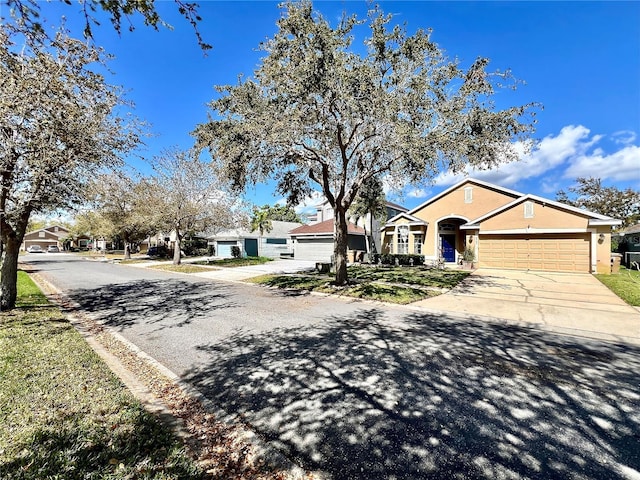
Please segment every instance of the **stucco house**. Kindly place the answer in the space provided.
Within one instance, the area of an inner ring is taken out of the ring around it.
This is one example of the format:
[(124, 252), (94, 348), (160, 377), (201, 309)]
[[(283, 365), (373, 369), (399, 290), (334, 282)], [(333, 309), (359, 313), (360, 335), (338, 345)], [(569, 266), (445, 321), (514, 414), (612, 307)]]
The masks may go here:
[(534, 195), (522, 193), (482, 181), (469, 178), (456, 184), (411, 210), (392, 217), (382, 229), (382, 251), (386, 253), (416, 253), (424, 255), (427, 260), (443, 259), (450, 263), (458, 263), (467, 247), (473, 250), (477, 264), (481, 267), (572, 272), (610, 273), (611, 227), (620, 225), (621, 221)]
[(293, 253), (292, 240), (289, 231), (302, 225), (297, 222), (271, 221), (271, 222), (272, 229), (268, 232), (264, 231), (262, 236), (258, 230), (252, 232), (248, 229), (244, 228), (230, 229), (214, 234), (206, 235), (208, 244), (213, 246), (215, 251), (216, 256), (228, 258), (233, 256), (231, 250), (234, 245), (240, 248), (242, 256), (261, 256), (271, 258), (279, 258)]

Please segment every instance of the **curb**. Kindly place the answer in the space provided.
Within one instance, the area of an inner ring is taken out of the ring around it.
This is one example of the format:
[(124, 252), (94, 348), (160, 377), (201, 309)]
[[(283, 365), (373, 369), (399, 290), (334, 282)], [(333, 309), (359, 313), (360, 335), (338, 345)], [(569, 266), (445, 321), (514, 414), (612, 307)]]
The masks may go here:
[[(145, 386), (120, 360), (98, 341), (82, 319), (69, 310), (74, 309), (81, 311), (81, 307), (40, 274), (26, 272), (43, 292), (49, 301), (58, 306), (87, 343), (121, 381), (146, 410), (155, 415), (172, 430), (177, 437), (185, 443), (189, 440), (197, 440), (187, 429), (184, 421), (173, 414), (166, 404)], [(134, 354), (159, 372), (163, 376), (176, 385), (189, 397), (196, 399), (202, 404), (206, 411), (213, 414), (218, 422), (241, 429), (237, 439), (250, 444), (256, 451), (255, 455), (269, 465), (287, 473), (290, 480), (315, 479), (320, 480), (324, 478), (320, 472), (308, 472), (295, 463), (282, 452), (265, 441), (235, 414), (232, 414), (217, 406), (196, 389), (181, 380), (178, 375), (117, 332), (113, 331), (87, 315), (87, 320), (101, 326), (106, 333), (125, 346)]]

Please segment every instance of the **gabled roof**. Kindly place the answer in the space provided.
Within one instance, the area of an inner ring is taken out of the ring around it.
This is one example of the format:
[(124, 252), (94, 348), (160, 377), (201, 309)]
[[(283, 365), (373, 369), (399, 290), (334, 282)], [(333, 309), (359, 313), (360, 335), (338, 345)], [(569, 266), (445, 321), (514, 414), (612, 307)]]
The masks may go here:
[(501, 192), (512, 197), (517, 198), (522, 196), (525, 194), (502, 187), (494, 184), (471, 178), (467, 178), (463, 180), (445, 190), (439, 194), (431, 198), (407, 212), (412, 214), (418, 211), (458, 188), (467, 183), (471, 183)]
[(552, 200), (541, 197), (531, 194), (523, 195), (516, 199), (475, 219), (460, 227), (463, 229), (468, 229), (477, 228), (481, 222), (528, 200), (532, 200), (544, 205), (548, 205), (585, 216), (589, 217), (589, 225), (620, 225), (621, 221), (607, 216), (581, 209), (576, 207)]
[(429, 223), (419, 218), (409, 214), (405, 212), (401, 212), (403, 213), (398, 214), (387, 221), (385, 226), (389, 226), (401, 218), (404, 218), (408, 220), (410, 224), (428, 225)]
[[(69, 234), (69, 230), (62, 226), (58, 225), (55, 225), (47, 227), (31, 231), (26, 233), (25, 236), (40, 232), (45, 232), (59, 238), (63, 237)], [(56, 233), (55, 228), (58, 227), (58, 231)]]
[[(325, 221), (309, 225), (303, 225), (290, 231), (290, 236), (297, 236), (314, 235), (318, 236), (327, 235), (333, 235), (334, 231), (334, 219), (330, 219)], [(365, 233), (364, 229), (352, 223), (348, 223), (348, 234), (357, 235), (364, 235)]]

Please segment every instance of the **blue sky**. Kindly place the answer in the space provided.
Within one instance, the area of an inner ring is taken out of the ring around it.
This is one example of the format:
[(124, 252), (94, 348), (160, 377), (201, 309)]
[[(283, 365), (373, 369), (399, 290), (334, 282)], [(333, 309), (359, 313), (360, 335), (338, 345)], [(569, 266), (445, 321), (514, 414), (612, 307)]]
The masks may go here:
[[(539, 101), (545, 108), (538, 112), (535, 138), (539, 143), (537, 148), (518, 162), (487, 172), (470, 172), (471, 176), (523, 192), (555, 199), (557, 189), (569, 187), (577, 176), (598, 176), (607, 185), (640, 189), (640, 2), (473, 2), (392, 1), (379, 3), (384, 12), (394, 14), (394, 21), (406, 23), (409, 32), (422, 28), (432, 28), (434, 40), (452, 57), (458, 57), (466, 67), (478, 56), (490, 57), (492, 69), (511, 69), (514, 76), (526, 82), (516, 92), (502, 91), (495, 100), (501, 107)], [(163, 19), (175, 28), (156, 31), (143, 25), (139, 18), (131, 19), (136, 30), (118, 36), (104, 17), (101, 27), (94, 27), (96, 42), (116, 57), (109, 66), (115, 74), (108, 81), (126, 87), (128, 99), (136, 104), (135, 115), (151, 123), (154, 135), (143, 154), (150, 157), (171, 146), (188, 148), (194, 143), (189, 134), (197, 124), (207, 120), (206, 103), (215, 98), (214, 85), (235, 83), (239, 74), (251, 75), (259, 61), (258, 44), (276, 32), (276, 21), (280, 14), (276, 1), (243, 2), (200, 1), (201, 34), (214, 48), (205, 57), (199, 47), (191, 26), (179, 15), (173, 1), (158, 1), (158, 9)], [(403, 197), (394, 199), (411, 208), (462, 178), (442, 173), (428, 188), (407, 188)], [(58, 23), (60, 16), (65, 14), (69, 28), (79, 33), (82, 25), (79, 5), (66, 6), (55, 1), (41, 4), (43, 17), (51, 24)], [(365, 1), (319, 2), (313, 6), (334, 23), (346, 11), (364, 16), (368, 5)], [(281, 199), (274, 195), (271, 184), (248, 188), (246, 199), (256, 204), (273, 203)]]

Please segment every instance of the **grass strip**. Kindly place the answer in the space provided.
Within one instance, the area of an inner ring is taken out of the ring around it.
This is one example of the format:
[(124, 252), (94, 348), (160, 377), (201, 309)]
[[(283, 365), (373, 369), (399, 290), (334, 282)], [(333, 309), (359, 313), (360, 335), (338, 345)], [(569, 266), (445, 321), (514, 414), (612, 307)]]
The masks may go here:
[(0, 314), (0, 479), (196, 479), (203, 478), (203, 473), (168, 429), (146, 411), (75, 330), (56, 307), (50, 304), (24, 272), (19, 272), (18, 295), (18, 308)]
[(246, 257), (242, 258), (231, 258), (212, 260), (204, 260), (193, 262), (194, 264), (207, 265), (227, 267), (235, 267), (256, 265), (260, 265), (272, 261), (272, 259), (267, 257)]
[(630, 270), (621, 265), (619, 274), (604, 275), (603, 273), (595, 276), (606, 286), (628, 304), (634, 306), (640, 306), (640, 271), (636, 270)]
[(174, 272), (191, 274), (192, 273), (207, 272), (215, 269), (205, 267), (200, 265), (188, 264), (182, 264), (178, 265), (170, 264), (162, 264), (160, 265), (154, 265), (149, 267), (149, 268), (167, 271)]
[(331, 278), (317, 275), (263, 275), (246, 280), (249, 282), (284, 289), (297, 289), (325, 293), (342, 296), (381, 301), (399, 304), (406, 304), (421, 300), (441, 293), (422, 288), (400, 285), (392, 285), (375, 282), (364, 282), (341, 287), (331, 285)]

